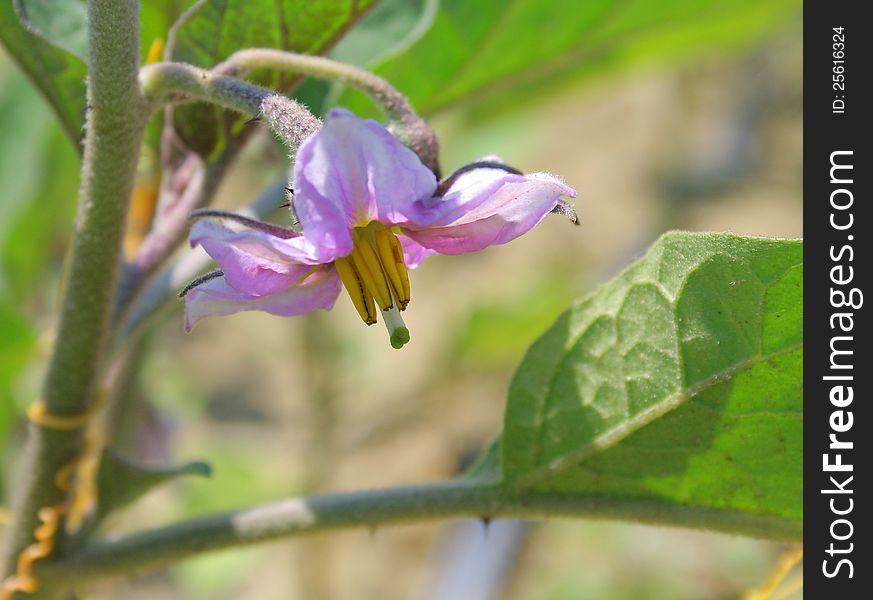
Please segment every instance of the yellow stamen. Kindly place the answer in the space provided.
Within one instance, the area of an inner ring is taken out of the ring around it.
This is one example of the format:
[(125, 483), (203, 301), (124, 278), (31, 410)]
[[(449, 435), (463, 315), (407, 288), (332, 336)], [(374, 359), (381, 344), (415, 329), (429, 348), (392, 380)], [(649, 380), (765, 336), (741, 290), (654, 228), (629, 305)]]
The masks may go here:
[(372, 295), (366, 287), (362, 278), (355, 268), (349, 256), (336, 259), (335, 264), (338, 273), (357, 311), (363, 320), (368, 325), (376, 324), (376, 313), (374, 300)]
[[(366, 264), (366, 269), (369, 273), (372, 279), (372, 285), (370, 288), (382, 311), (390, 309), (393, 305), (392, 298), (385, 275), (383, 267), (373, 248), (370, 236), (366, 232), (358, 238), (353, 251), (352, 256), (356, 263), (361, 260)], [(371, 282), (364, 277), (369, 287)]]
[(375, 233), (375, 238), (380, 260), (391, 284), (392, 292), (398, 302), (400, 310), (404, 310), (409, 302), (409, 283), (405, 264), (402, 259), (402, 247), (400, 254), (400, 263), (397, 262), (392, 240), (399, 246), (397, 239), (389, 230), (380, 230)]
[(402, 246), (398, 238), (393, 234), (388, 237), (392, 247), (392, 254), (399, 273), (403, 291), (400, 296), (402, 305), (401, 309), (405, 309), (410, 300), (411, 295), (411, 291), (407, 268), (404, 257)]
[(408, 342), (410, 337), (399, 311), (405, 310), (410, 298), (410, 286), (402, 246), (393, 232), (380, 223), (372, 222), (364, 226), (357, 227), (352, 231), (353, 247), (349, 254), (335, 261), (338, 272), (361, 318), (369, 325), (376, 322), (376, 304), (381, 309), (383, 322), (388, 330), (393, 348), (400, 348)]

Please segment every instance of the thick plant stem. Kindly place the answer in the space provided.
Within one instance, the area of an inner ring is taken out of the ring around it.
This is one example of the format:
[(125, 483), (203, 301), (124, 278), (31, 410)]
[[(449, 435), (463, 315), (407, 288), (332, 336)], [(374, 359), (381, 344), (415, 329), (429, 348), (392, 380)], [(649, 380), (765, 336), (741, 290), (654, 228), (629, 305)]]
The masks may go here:
[(218, 74), (237, 74), (243, 71), (262, 69), (286, 72), (343, 83), (358, 88), (372, 97), (385, 113), (389, 120), (389, 127), (400, 140), (419, 154), (422, 161), (437, 174), (439, 173), (438, 158), (438, 143), (434, 132), (414, 110), (406, 98), (385, 80), (367, 71), (323, 57), (306, 55), (265, 48), (239, 50), (212, 70)]
[(486, 519), (502, 517), (531, 518), (579, 517), (630, 520), (646, 523), (709, 529), (764, 538), (795, 541), (801, 538), (801, 525), (798, 521), (767, 515), (744, 514), (726, 510), (682, 506), (660, 501), (534, 494), (509, 494), (496, 483), (461, 480), (451, 482), (292, 499), (243, 510), (200, 518), (163, 528), (131, 535), (123, 539), (91, 545), (61, 562), (43, 564), (39, 568), (47, 575), (84, 582), (113, 575), (170, 564), (206, 551), (251, 544), (311, 533), (351, 527), (369, 527), (454, 517)]
[[(56, 341), (44, 385), (42, 401), (48, 415), (71, 418), (84, 413), (94, 397), (106, 336), (125, 220), (146, 116), (146, 103), (140, 92), (137, 77), (139, 54), (139, 2), (135, 0), (92, 0), (88, 3), (89, 39), (88, 111), (78, 212), (68, 276), (65, 282)], [(81, 428), (60, 430), (32, 424), (20, 479), (16, 481), (17, 496), (3, 562), (4, 574), (14, 572), (18, 554), (32, 542), (39, 509), (62, 502), (63, 494), (54, 482), (55, 474), (76, 457), (80, 443)]]

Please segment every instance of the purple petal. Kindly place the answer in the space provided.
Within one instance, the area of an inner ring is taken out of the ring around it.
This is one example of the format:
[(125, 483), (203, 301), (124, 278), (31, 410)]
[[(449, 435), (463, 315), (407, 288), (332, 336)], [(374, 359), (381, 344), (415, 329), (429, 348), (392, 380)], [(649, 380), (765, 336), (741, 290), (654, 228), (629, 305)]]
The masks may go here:
[(211, 280), (189, 291), (185, 298), (185, 331), (189, 332), (200, 319), (210, 316), (224, 316), (243, 311), (258, 310), (281, 316), (294, 316), (320, 309), (331, 310), (341, 289), (341, 281), (332, 266), (318, 269), (299, 283), (292, 284), (285, 289), (276, 293), (262, 296), (243, 292), (233, 287), (222, 277)]
[(328, 250), (334, 258), (348, 254), (352, 247), (351, 228), (377, 220), (385, 224), (401, 224), (407, 222), (406, 210), (414, 201), (431, 196), (436, 187), (435, 176), (421, 162), (415, 153), (404, 146), (377, 121), (360, 119), (345, 110), (335, 109), (330, 112), (322, 129), (303, 143), (298, 150), (294, 173), (294, 207), (303, 229), (303, 235), (318, 247)]
[(263, 232), (251, 230), (234, 231), (217, 222), (203, 219), (192, 225), (190, 240), (192, 246), (201, 245), (218, 264), (224, 273), (228, 284), (242, 292), (260, 295), (271, 294), (288, 287), (314, 264), (320, 264), (322, 260), (309, 242), (301, 237), (285, 239)]
[(396, 235), (401, 244), (404, 256), (404, 262), (408, 268), (417, 268), (426, 257), (438, 252), (424, 247), (405, 235), (401, 234)]
[(415, 224), (404, 227), (404, 233), (426, 248), (445, 254), (458, 254), (480, 250), (490, 245), (506, 243), (528, 231), (553, 209), (561, 195), (575, 197), (575, 191), (550, 174), (538, 173), (524, 176), (493, 169), (477, 169), (460, 177), (444, 197), (416, 204)]
[(191, 245), (201, 245), (204, 249), (219, 265), (228, 284), (239, 291), (260, 296), (275, 293), (288, 287), (305, 272), (309, 270), (310, 266), (299, 262), (273, 245), (272, 241), (282, 239), (265, 233), (249, 230), (238, 232), (231, 230), (216, 222), (201, 220), (192, 225), (191, 238)]

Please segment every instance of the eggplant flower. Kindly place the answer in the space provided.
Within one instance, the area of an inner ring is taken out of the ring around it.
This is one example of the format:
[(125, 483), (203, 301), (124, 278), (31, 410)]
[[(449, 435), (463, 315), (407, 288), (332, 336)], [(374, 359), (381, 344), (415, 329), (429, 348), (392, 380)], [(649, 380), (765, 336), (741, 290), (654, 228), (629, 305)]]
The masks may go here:
[[(375, 324), (380, 311), (393, 347), (401, 348), (410, 338), (401, 316), (411, 299), (408, 269), (417, 267), (426, 256), (436, 253), (456, 255), (511, 241), (534, 227), (548, 212), (573, 212), (559, 196), (575, 197), (575, 191), (550, 173), (524, 175), (499, 163), (485, 162), (463, 168), (439, 184), (434, 175), (415, 154), (376, 121), (357, 118), (347, 111), (336, 109), (329, 114), (322, 128), (299, 146), (294, 168), (293, 208), (301, 227), (301, 232), (242, 218), (198, 219), (191, 228), (191, 246), (200, 245), (218, 264), (221, 270), (194, 283), (183, 292), (186, 302), (185, 328), (188, 332), (200, 318), (255, 309), (282, 316), (300, 315), (318, 309), (331, 309), (343, 286), (362, 320), (368, 325)], [(228, 219), (249, 226), (244, 230), (228, 227)]]

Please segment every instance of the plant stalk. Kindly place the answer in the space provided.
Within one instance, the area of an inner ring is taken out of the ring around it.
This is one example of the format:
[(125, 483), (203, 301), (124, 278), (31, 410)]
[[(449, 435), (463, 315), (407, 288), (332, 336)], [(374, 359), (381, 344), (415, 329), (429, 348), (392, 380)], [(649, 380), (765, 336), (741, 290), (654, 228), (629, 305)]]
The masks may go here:
[[(56, 340), (44, 384), (42, 401), (49, 415), (61, 417), (73, 417), (84, 413), (94, 398), (105, 345), (123, 233), (147, 111), (146, 101), (141, 94), (137, 77), (139, 57), (139, 2), (135, 0), (90, 0), (88, 4), (89, 44), (88, 107), (77, 217), (68, 274), (64, 285)], [(40, 508), (60, 503), (65, 495), (54, 483), (55, 474), (76, 457), (80, 446), (81, 428), (58, 430), (31, 424), (23, 463), (20, 468), (13, 517), (3, 558), (3, 573), (14, 573), (19, 553), (32, 542)]]
[(389, 119), (389, 129), (405, 144), (414, 150), (425, 164), (435, 172), (439, 179), (438, 143), (435, 133), (414, 110), (405, 96), (385, 80), (368, 71), (320, 56), (313, 56), (266, 48), (252, 48), (235, 52), (224, 62), (216, 66), (213, 71), (218, 74), (237, 74), (241, 72), (261, 69), (292, 73), (325, 80), (338, 82), (353, 86), (367, 93), (380, 107)]
[(207, 551), (252, 544), (289, 537), (344, 528), (380, 526), (453, 517), (480, 519), (576, 517), (631, 520), (644, 523), (706, 529), (769, 539), (798, 541), (802, 535), (800, 522), (791, 519), (648, 500), (569, 496), (550, 493), (509, 494), (497, 483), (467, 480), (291, 499), (242, 510), (198, 518), (162, 528), (133, 534), (117, 540), (98, 543), (82, 548), (77, 554), (59, 562), (39, 565), (45, 576), (86, 582), (114, 575), (167, 565)]

